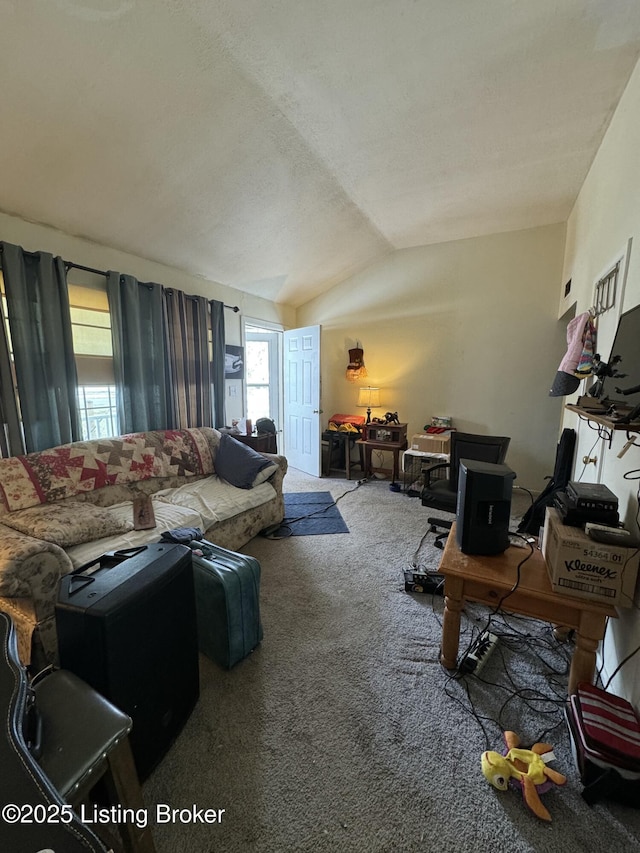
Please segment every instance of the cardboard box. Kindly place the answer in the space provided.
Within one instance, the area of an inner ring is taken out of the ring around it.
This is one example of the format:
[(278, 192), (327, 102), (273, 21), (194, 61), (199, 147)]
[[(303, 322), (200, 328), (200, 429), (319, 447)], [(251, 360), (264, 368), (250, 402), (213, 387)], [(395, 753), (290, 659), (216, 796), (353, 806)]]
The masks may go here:
[(424, 433), (422, 434), (415, 434), (412, 436), (410, 448), (421, 452), (439, 454), (448, 454), (450, 451), (450, 433), (436, 433), (432, 434)]
[(593, 600), (624, 607), (631, 607), (635, 589), (639, 558), (638, 549), (608, 545), (594, 541), (580, 528), (565, 526), (557, 509), (548, 507), (546, 511), (542, 545), (542, 551), (554, 591), (574, 597)]

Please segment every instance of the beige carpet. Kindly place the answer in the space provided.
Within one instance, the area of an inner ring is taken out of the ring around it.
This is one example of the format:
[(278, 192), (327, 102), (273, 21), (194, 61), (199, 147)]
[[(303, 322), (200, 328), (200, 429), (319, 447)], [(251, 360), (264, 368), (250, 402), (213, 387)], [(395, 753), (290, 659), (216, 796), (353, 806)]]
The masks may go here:
[[(332, 490), (342, 514), (350, 530), (349, 534), (253, 540), (244, 550), (261, 560), (264, 641), (257, 651), (228, 673), (201, 657), (201, 699), (177, 742), (145, 785), (145, 798), (152, 820), (159, 803), (178, 809), (224, 809), (221, 824), (207, 825), (177, 821), (154, 826), (158, 853), (239, 853), (427, 851), (493, 853), (500, 851), (609, 851), (620, 853), (640, 849), (640, 811), (603, 803), (591, 808), (584, 803), (561, 710), (570, 650), (554, 641), (548, 625), (517, 619), (491, 624), (502, 639), (479, 677), (452, 680), (438, 662), (442, 597), (406, 594), (401, 572), (413, 561), (426, 528), (426, 511), (417, 498), (391, 492), (384, 481), (356, 484), (338, 479), (313, 479), (291, 470), (284, 482), (286, 491)], [(549, 825), (527, 811), (517, 791), (498, 792), (487, 784), (480, 771), (480, 753), (488, 747), (502, 750), (501, 728), (515, 728), (525, 740), (533, 741), (544, 733), (557, 749), (555, 768), (569, 776), (567, 785), (542, 797), (554, 819)], [(487, 608), (468, 607), (463, 622), (466, 640), (486, 624)], [(424, 543), (417, 554), (417, 564), (437, 566), (441, 552)], [(513, 510), (520, 513), (528, 503), (519, 496)]]

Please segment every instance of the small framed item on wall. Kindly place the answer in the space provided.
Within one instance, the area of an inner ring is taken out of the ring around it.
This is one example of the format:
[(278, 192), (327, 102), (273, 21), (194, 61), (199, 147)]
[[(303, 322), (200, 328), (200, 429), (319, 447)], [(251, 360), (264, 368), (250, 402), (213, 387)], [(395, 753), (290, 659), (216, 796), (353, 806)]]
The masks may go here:
[(244, 375), (244, 348), (240, 346), (226, 345), (225, 350), (225, 379), (243, 379)]

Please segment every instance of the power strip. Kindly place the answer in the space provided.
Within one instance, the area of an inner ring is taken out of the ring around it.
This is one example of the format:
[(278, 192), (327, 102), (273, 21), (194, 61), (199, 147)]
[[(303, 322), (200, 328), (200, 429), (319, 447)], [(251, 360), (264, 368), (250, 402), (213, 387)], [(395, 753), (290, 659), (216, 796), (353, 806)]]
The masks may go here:
[(469, 650), (461, 660), (458, 667), (460, 672), (477, 674), (486, 662), (498, 641), (498, 637), (485, 629), (476, 639)]

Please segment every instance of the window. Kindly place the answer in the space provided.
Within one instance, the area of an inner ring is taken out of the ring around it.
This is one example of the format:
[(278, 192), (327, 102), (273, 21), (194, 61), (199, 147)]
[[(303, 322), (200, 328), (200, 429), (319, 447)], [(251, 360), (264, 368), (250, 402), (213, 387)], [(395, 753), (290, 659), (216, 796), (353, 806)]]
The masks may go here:
[(246, 360), (247, 364), (246, 373), (247, 415), (254, 423), (260, 417), (271, 417), (269, 401), (269, 346), (266, 341), (258, 340), (246, 340)]
[(244, 327), (245, 349), (245, 375), (246, 417), (255, 424), (256, 420), (263, 417), (271, 418), (277, 425), (280, 421), (279, 376), (282, 331), (275, 329), (264, 328), (246, 321)]
[[(81, 437), (86, 440), (117, 435), (119, 431), (118, 426), (112, 355), (111, 330), (107, 295), (103, 283), (97, 285), (68, 284), (74, 350), (78, 375), (78, 400), (81, 423)], [(2, 313), (2, 322), (4, 322), (11, 356), (11, 340), (3, 279), (0, 271), (0, 289)], [(13, 387), (18, 400), (17, 388)]]
[(84, 440), (113, 436), (119, 434), (116, 404), (116, 398), (110, 321), (107, 294), (101, 281), (99, 286), (72, 284), (68, 286), (74, 350), (78, 375), (78, 400), (82, 434)]
[(118, 426), (114, 385), (108, 386), (83, 385), (78, 387), (78, 399), (82, 438), (86, 440), (113, 436), (118, 434)]

